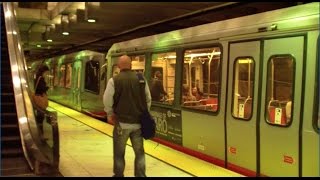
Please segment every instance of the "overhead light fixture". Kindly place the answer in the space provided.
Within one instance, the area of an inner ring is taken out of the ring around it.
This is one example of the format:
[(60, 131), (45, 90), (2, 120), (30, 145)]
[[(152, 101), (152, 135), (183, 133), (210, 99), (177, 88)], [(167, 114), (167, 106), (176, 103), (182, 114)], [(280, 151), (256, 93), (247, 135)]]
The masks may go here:
[(40, 48), (42, 46), (39, 44), (37, 44), (36, 47)]
[[(88, 11), (89, 7), (90, 6), (94, 5), (88, 2), (85, 2), (84, 16), (84, 20), (91, 23), (97, 22), (95, 21), (97, 20), (91, 17), (90, 16)], [(98, 7), (100, 5), (99, 3)], [(96, 4), (95, 6), (97, 6)]]
[(69, 32), (67, 32), (67, 27), (69, 23), (69, 19), (68, 15), (65, 14), (61, 16), (62, 31), (62, 34), (66, 36), (69, 35)]
[(87, 21), (91, 23), (93, 23), (97, 21), (94, 19), (88, 19)]
[(52, 42), (54, 40), (51, 39), (47, 39), (47, 42)]

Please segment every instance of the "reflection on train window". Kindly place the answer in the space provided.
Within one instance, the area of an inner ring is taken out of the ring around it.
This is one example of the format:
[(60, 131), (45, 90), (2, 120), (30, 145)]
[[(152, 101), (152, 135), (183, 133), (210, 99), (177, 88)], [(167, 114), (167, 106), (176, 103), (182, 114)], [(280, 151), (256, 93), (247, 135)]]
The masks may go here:
[(72, 76), (72, 67), (71, 63), (68, 63), (66, 66), (66, 88), (71, 88)]
[(133, 70), (140, 73), (144, 73), (145, 65), (145, 55), (138, 55), (136, 56), (130, 56), (132, 61), (132, 70)]
[(60, 74), (59, 79), (59, 85), (60, 87), (64, 87), (65, 85), (65, 65), (64, 64), (60, 66), (60, 71), (59, 76)]
[(203, 110), (216, 112), (218, 109), (218, 100), (220, 88), (220, 57), (221, 51), (219, 47), (211, 47), (213, 48), (190, 49), (185, 51), (184, 56), (183, 80), (182, 93), (182, 106), (190, 108)]
[(54, 72), (55, 74), (54, 69), (51, 68), (50, 71), (49, 76), (48, 74), (48, 79), (49, 85), (47, 86), (52, 87), (54, 86)]
[(112, 73), (112, 77), (113, 77), (119, 74), (120, 73), (120, 69), (118, 68), (116, 64), (114, 66), (113, 64)]
[(72, 87), (77, 88), (75, 89), (79, 89), (80, 88), (81, 78), (81, 61), (77, 61), (73, 63), (72, 66), (72, 74), (71, 72), (72, 77), (71, 82), (72, 80)]
[(158, 53), (152, 54), (152, 64), (151, 75), (152, 77), (150, 82), (149, 83), (152, 100), (155, 101), (167, 104), (172, 104), (174, 99), (174, 94), (175, 76), (176, 54), (175, 52), (167, 52), (165, 53)]
[[(50, 68), (49, 69), (48, 73), (43, 74), (44, 76), (45, 81), (48, 87), (52, 87), (53, 85), (53, 72), (54, 72), (52, 68)], [(46, 64), (49, 68), (50, 66), (51, 65)]]
[(59, 72), (58, 74), (59, 68), (58, 70), (57, 66), (54, 66), (54, 78), (53, 76), (54, 80), (54, 86), (58, 86), (59, 82), (59, 77), (58, 79), (59, 75), (58, 77)]
[(237, 118), (249, 120), (252, 114), (253, 91), (254, 79), (254, 62), (253, 58), (249, 57), (241, 57), (236, 59), (234, 66), (234, 70), (233, 89), (233, 106), (232, 115)]
[(268, 123), (272, 124), (276, 124), (281, 126), (285, 126), (289, 124), (292, 118), (292, 108), (293, 110), (292, 103), (292, 98), (294, 74), (294, 58), (290, 55), (279, 55), (275, 56), (271, 56), (268, 62), (268, 66), (267, 89), (267, 107), (266, 105), (267, 119)]
[[(132, 62), (132, 70), (133, 70), (140, 73), (144, 73), (145, 65), (145, 55), (136, 55), (132, 56), (128, 56), (131, 58)], [(118, 74), (119, 74), (120, 71), (118, 67), (117, 66), (117, 62), (119, 57), (115, 57), (117, 58), (112, 58), (114, 59), (113, 62), (114, 64), (112, 70), (112, 76), (114, 76)]]
[(85, 72), (85, 90), (87, 90), (98, 94), (99, 92), (99, 84), (100, 74), (99, 61), (91, 60), (87, 62), (86, 61)]

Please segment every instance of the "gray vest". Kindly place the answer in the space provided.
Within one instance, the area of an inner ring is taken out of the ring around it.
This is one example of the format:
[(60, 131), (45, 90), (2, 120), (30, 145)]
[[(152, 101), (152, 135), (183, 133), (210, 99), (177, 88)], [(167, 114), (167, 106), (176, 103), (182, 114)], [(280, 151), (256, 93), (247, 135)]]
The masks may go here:
[(140, 85), (138, 78), (135, 72), (131, 70), (122, 70), (119, 74), (114, 77), (113, 76), (115, 90), (113, 110), (116, 115), (119, 122), (128, 123), (140, 123), (140, 117), (142, 113), (143, 106), (141, 98)]

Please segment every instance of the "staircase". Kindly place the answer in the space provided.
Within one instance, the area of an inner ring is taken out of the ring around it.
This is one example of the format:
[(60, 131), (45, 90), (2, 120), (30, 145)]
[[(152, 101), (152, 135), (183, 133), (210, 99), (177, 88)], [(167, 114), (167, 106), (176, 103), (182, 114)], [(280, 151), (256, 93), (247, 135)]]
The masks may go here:
[(1, 92), (1, 132), (1, 176), (32, 176), (33, 174), (24, 156), (22, 146), (20, 135), (18, 122), (15, 102), (13, 88), (13, 84), (12, 80), (10, 63), (9, 58), (6, 31), (4, 17), (3, 7), (1, 3), (0, 12), (1, 10)]

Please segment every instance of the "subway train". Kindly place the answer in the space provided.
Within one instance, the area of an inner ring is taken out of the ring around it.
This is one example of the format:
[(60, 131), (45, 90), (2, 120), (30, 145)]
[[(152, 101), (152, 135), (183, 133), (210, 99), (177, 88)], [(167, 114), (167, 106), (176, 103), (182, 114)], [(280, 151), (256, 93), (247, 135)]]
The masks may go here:
[[(108, 79), (120, 72), (116, 65), (119, 56), (126, 54), (132, 58), (132, 69), (145, 74), (153, 98), (151, 112), (157, 124), (155, 141), (215, 164), (248, 176), (319, 176), (319, 87), (318, 83), (319, 69), (319, 2), (314, 2), (292, 7), (226, 20), (116, 43), (105, 54), (89, 51), (84, 51), (36, 62), (30, 65), (30, 77), (40, 63), (47, 63), (52, 73), (46, 78), (50, 87), (48, 98), (106, 121), (106, 115), (103, 109), (102, 98)], [(160, 81), (164, 91), (154, 85), (156, 81)]]
[(46, 82), (49, 87), (48, 94), (49, 99), (92, 116), (101, 120), (106, 120), (106, 114), (103, 110), (104, 106), (101, 100), (106, 86), (105, 81), (106, 77), (106, 71), (103, 70), (106, 65), (105, 58), (105, 54), (87, 50), (64, 55), (39, 61), (32, 62), (28, 64), (29, 82), (33, 82), (30, 87), (34, 89), (34, 81), (35, 75), (38, 68), (42, 63), (46, 64), (49, 68), (50, 72), (45, 78)]

